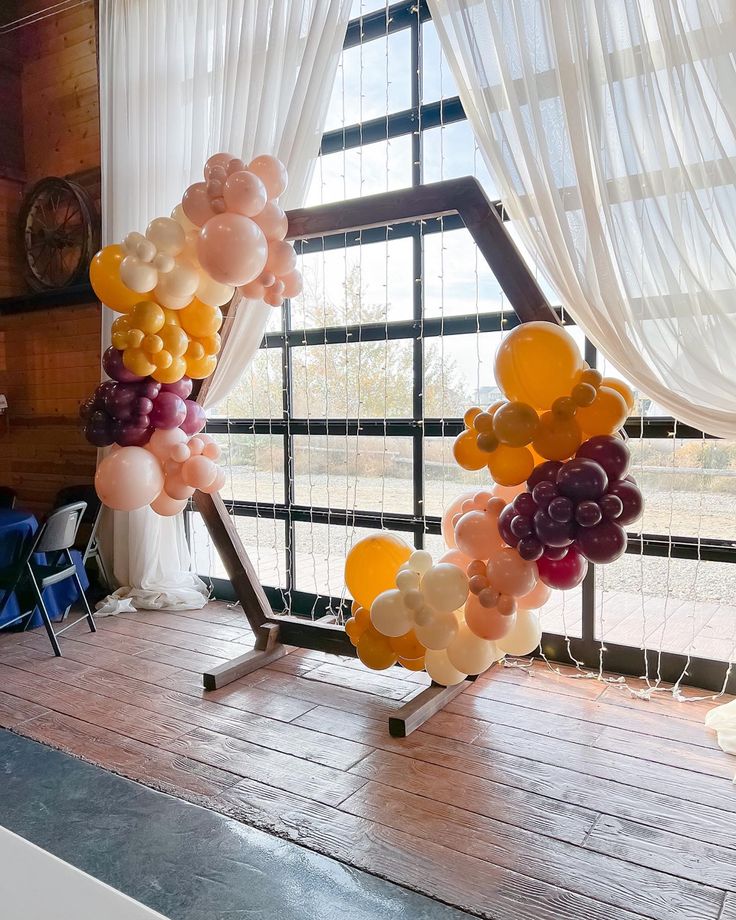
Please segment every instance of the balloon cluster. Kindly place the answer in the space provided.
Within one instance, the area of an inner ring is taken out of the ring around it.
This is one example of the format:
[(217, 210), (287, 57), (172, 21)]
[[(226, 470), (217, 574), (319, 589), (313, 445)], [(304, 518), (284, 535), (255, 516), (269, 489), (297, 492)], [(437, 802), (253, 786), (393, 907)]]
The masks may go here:
[(292, 245), (285, 241), (288, 225), (285, 213), (278, 203), (278, 198), (286, 189), (288, 178), (284, 165), (274, 156), (259, 155), (247, 165), (242, 160), (227, 153), (219, 153), (209, 158), (204, 168), (204, 182), (195, 183), (186, 190), (182, 200), (183, 213), (199, 230), (196, 240), (196, 252), (200, 264), (209, 275), (218, 282), (239, 287), (245, 297), (262, 300), (275, 307), (280, 307), (286, 297), (296, 296), (302, 290), (302, 277), (296, 266), (296, 256)]
[(453, 451), (456, 460), (463, 469), (479, 470), (487, 466), (495, 482), (509, 487), (526, 481), (540, 460), (562, 460), (572, 456), (586, 438), (615, 431), (622, 425), (633, 406), (633, 396), (626, 385), (585, 366), (575, 343), (562, 327), (549, 323), (537, 322), (520, 325), (506, 337), (497, 354), (495, 364), (496, 379), (507, 398), (494, 403), (486, 409), (471, 407), (464, 415), (465, 430), (455, 440)]

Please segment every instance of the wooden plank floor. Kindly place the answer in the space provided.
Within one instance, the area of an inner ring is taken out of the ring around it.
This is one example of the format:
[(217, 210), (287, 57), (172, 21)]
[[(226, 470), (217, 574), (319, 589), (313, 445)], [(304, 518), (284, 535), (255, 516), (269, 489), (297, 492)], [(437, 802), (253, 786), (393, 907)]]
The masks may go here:
[(178, 614), (144, 612), (100, 620), (97, 635), (81, 624), (62, 637), (63, 659), (53, 659), (45, 633), (0, 634), (0, 725), (72, 753), (141, 782), (197, 802), (478, 915), (513, 920), (634, 920), (638, 918), (722, 920), (736, 916), (736, 797), (732, 783), (736, 759), (721, 752), (701, 722), (712, 701), (678, 704), (663, 695), (650, 703), (631, 698), (614, 685), (557, 675), (539, 663), (529, 673), (518, 668), (497, 669), (477, 681), (409, 739), (391, 739), (387, 730), (388, 715), (427, 684), (427, 677), (396, 669), (372, 675), (354, 661), (298, 650), (220, 691), (202, 692), (200, 671), (239, 653), (253, 643), (241, 612), (213, 603), (204, 610)]

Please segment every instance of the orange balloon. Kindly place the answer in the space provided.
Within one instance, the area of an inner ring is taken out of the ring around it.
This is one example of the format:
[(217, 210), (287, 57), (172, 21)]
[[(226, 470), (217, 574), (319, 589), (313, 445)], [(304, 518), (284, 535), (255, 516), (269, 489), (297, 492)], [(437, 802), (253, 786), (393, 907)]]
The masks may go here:
[(186, 374), (187, 368), (187, 363), (181, 356), (171, 356), (171, 362), (165, 367), (158, 365), (151, 375), (156, 381), (165, 384), (170, 384), (178, 382)]
[(345, 580), (348, 590), (360, 605), (368, 609), (379, 594), (395, 588), (395, 579), (401, 565), (407, 561), (413, 550), (402, 540), (390, 533), (378, 533), (361, 539), (348, 552), (345, 563)]
[(628, 409), (629, 414), (633, 412), (635, 405), (635, 396), (631, 387), (623, 381), (615, 378), (606, 377), (601, 380), (601, 385), (617, 391), (623, 397)]
[(473, 429), (467, 429), (458, 435), (453, 444), (453, 455), (456, 461), (463, 469), (470, 470), (481, 470), (488, 462), (488, 454), (482, 451), (477, 447), (476, 438), (476, 431)]
[(200, 338), (211, 336), (218, 332), (223, 322), (223, 315), (219, 307), (214, 307), (204, 303), (195, 297), (190, 304), (179, 311), (181, 325), (190, 336)]
[(398, 657), (386, 637), (381, 634), (370, 625), (360, 637), (357, 646), (358, 656), (365, 666), (374, 670), (383, 670), (392, 666), (397, 662)]
[(503, 486), (513, 486), (524, 482), (530, 475), (534, 467), (534, 459), (530, 450), (525, 447), (511, 447), (502, 444), (488, 456), (487, 465), (495, 482)]
[(89, 271), (90, 281), (95, 294), (103, 304), (116, 311), (127, 314), (139, 302), (148, 296), (131, 290), (120, 280), (120, 265), (125, 255), (121, 245), (111, 245), (105, 247), (96, 254), (91, 261)]
[(399, 658), (412, 659), (424, 657), (425, 647), (419, 642), (413, 629), (407, 633), (398, 637), (389, 638), (389, 643), (396, 653)]
[(575, 417), (561, 416), (548, 411), (541, 416), (537, 434), (533, 442), (533, 448), (537, 454), (548, 460), (564, 460), (573, 456), (582, 442), (582, 433)]
[(425, 659), (424, 655), (420, 658), (416, 659), (408, 659), (400, 657), (399, 656), (398, 663), (406, 669), (412, 671), (416, 671), (416, 672), (424, 670), (425, 666)]
[(493, 432), (498, 441), (511, 447), (523, 447), (531, 442), (538, 428), (539, 418), (535, 409), (527, 403), (515, 401), (517, 402), (508, 402), (499, 407), (493, 415)]
[(582, 357), (575, 342), (563, 327), (554, 323), (542, 322), (528, 322), (518, 326), (505, 337), (497, 353), (495, 363), (495, 379), (508, 399), (527, 403), (535, 408), (548, 409), (557, 397), (568, 396), (584, 367)]
[(193, 379), (203, 379), (210, 376), (214, 372), (217, 362), (216, 356), (204, 355), (202, 358), (194, 359), (188, 357), (185, 359), (186, 367), (186, 374)]
[(611, 434), (615, 433), (625, 423), (629, 411), (624, 398), (621, 393), (607, 386), (601, 385), (594, 401), (590, 406), (577, 408), (576, 419), (586, 437)]

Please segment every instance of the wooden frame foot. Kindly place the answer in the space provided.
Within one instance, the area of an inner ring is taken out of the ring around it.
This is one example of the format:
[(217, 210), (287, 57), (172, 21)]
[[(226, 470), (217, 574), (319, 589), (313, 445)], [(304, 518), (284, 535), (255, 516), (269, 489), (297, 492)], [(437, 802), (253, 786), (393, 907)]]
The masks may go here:
[(260, 628), (256, 636), (255, 648), (238, 657), (227, 662), (203, 674), (203, 685), (205, 690), (213, 690), (218, 689), (288, 654), (293, 649), (279, 642), (279, 626), (274, 624), (268, 624)]
[(466, 679), (460, 683), (449, 687), (433, 684), (424, 690), (389, 717), (389, 734), (393, 737), (402, 738), (407, 736), (444, 707), (447, 703), (466, 689), (472, 680)]

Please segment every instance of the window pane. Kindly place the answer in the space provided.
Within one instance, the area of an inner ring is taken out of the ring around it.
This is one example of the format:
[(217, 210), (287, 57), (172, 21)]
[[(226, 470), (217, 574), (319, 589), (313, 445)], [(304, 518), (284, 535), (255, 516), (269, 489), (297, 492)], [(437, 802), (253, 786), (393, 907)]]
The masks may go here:
[(453, 437), (436, 438), (428, 437), (423, 439), (424, 451), (424, 511), (427, 516), (441, 516), (446, 508), (460, 493), (473, 489), (489, 488), (491, 483), (489, 471), (485, 468), (479, 471), (466, 471), (456, 463), (452, 455)]
[[(285, 574), (285, 535), (284, 522), (266, 518), (235, 516), (233, 521), (246, 551), (255, 567), (262, 584), (274, 587), (284, 587), (286, 583)], [(227, 579), (227, 573), (213, 545), (206, 527), (199, 513), (189, 514), (191, 538), (191, 548), (194, 570), (203, 577)]]
[(318, 157), (306, 203), (307, 206), (371, 195), (411, 186), (411, 137), (407, 135), (396, 138)]
[(447, 179), (468, 176), (475, 176), (491, 199), (499, 198), (496, 187), (489, 174), (474, 138), (471, 127), (466, 120), (426, 130), (423, 134), (422, 150), (423, 182), (429, 183)]
[(412, 239), (400, 239), (389, 242), (381, 242), (307, 254), (302, 258), (300, 267), (304, 278), (303, 294), (291, 301), (291, 324), (293, 329), (361, 323), (378, 323), (412, 318)]
[(449, 64), (441, 48), (436, 28), (433, 22), (430, 20), (422, 24), (421, 42), (422, 60), (422, 102), (427, 103), (458, 96), (458, 89), (451, 72)]
[(387, 513), (411, 513), (413, 509), (412, 484), (412, 438), (387, 437), (297, 436), (294, 440), (295, 484), (296, 503), (339, 509), (354, 509)]
[(372, 119), (411, 107), (410, 41), (412, 33), (407, 29), (350, 48), (342, 52), (339, 63), (325, 126), (326, 132)]
[(251, 364), (227, 398), (208, 412), (210, 418), (282, 418), (283, 410), (282, 354), (280, 348), (260, 348), (256, 354)]
[(309, 418), (357, 418), (410, 417), (412, 410), (412, 342), (405, 340), (299, 347), (292, 349), (294, 392), (293, 416)]
[(424, 309), (426, 317), (447, 316), (494, 312), (511, 309), (491, 271), (469, 232), (465, 229), (423, 235), (424, 267)]
[[(295, 559), (296, 571), (295, 586), (297, 590), (324, 596), (350, 597), (344, 583), (344, 566), (347, 553), (353, 544), (363, 537), (376, 534), (377, 530), (371, 529), (297, 522), (295, 526)], [(399, 534), (407, 541), (411, 545), (411, 535)]]
[(220, 464), (225, 468), (226, 482), (220, 494), (225, 501), (238, 500), (271, 503), (280, 503), (284, 501), (283, 467), (284, 455), (284, 439), (280, 436), (245, 434), (214, 434), (213, 437), (220, 446), (223, 452)]

